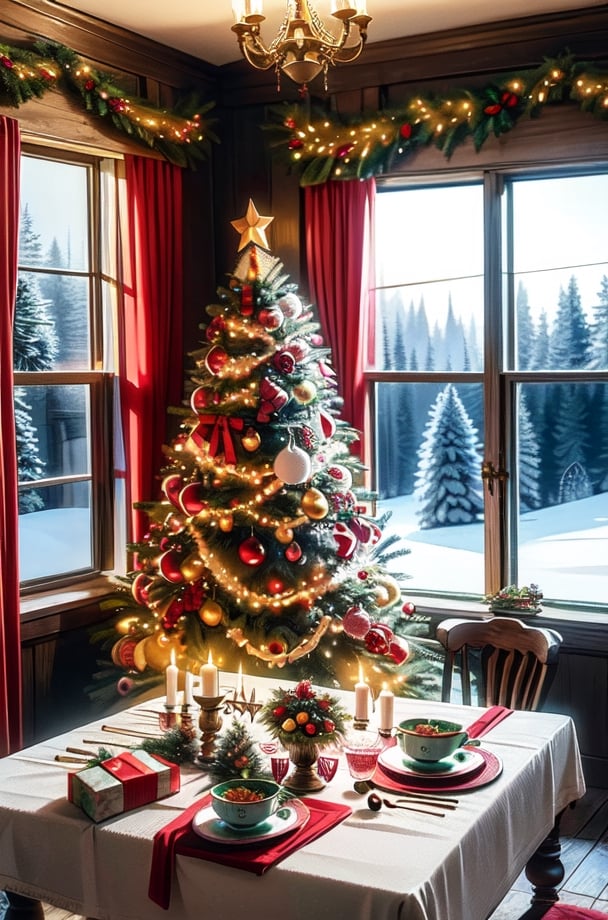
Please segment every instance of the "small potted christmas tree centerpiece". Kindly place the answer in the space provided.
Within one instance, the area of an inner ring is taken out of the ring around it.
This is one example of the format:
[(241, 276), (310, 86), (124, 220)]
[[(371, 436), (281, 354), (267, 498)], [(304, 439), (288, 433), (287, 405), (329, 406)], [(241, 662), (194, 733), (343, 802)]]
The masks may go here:
[(288, 752), (295, 769), (285, 780), (283, 786), (298, 794), (314, 792), (323, 788), (324, 783), (313, 769), (320, 747), (339, 743), (344, 735), (346, 722), (350, 718), (337, 698), (326, 692), (316, 691), (309, 680), (301, 680), (294, 689), (285, 690), (280, 688), (276, 689), (260, 711), (259, 719), (266, 727), (272, 737), (277, 739)]
[(511, 585), (501, 588), (495, 595), (488, 595), (484, 599), (490, 606), (490, 611), (495, 614), (537, 615), (542, 609), (539, 602), (544, 596), (536, 584), (519, 588), (515, 585)]

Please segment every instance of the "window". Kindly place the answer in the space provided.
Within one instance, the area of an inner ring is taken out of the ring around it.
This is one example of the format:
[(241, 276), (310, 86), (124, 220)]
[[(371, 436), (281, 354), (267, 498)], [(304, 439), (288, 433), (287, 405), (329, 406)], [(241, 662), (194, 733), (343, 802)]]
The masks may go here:
[(366, 372), (374, 413), (374, 461), (379, 513), (390, 512), (388, 530), (398, 532), (410, 553), (393, 564), (408, 577), (406, 589), (415, 593), (478, 598), (507, 584), (538, 585), (548, 603), (604, 606), (608, 551), (608, 211), (608, 171), (597, 168), (593, 171), (490, 171), (432, 182), (421, 177), (399, 187), (379, 185), (376, 208), (376, 300), (374, 321), (375, 363)]
[(20, 574), (23, 590), (91, 575), (112, 566), (112, 465), (110, 356), (104, 353), (105, 322), (102, 307), (103, 288), (99, 261), (100, 161), (93, 157), (53, 155), (26, 151), (21, 161), (19, 268), (14, 331), (15, 408), (17, 440)]

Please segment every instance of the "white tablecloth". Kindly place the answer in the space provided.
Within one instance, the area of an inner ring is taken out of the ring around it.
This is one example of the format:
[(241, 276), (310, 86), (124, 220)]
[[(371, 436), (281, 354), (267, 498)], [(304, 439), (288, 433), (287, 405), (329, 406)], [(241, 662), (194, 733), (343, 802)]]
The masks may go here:
[[(199, 797), (208, 783), (207, 775), (191, 765), (182, 769), (182, 789), (177, 795), (96, 825), (66, 799), (67, 770), (61, 765), (34, 763), (21, 758), (49, 760), (69, 746), (82, 747), (84, 738), (131, 743), (132, 739), (100, 732), (101, 722), (79, 729), (0, 760), (0, 887), (50, 902), (59, 907), (100, 920), (243, 920), (267, 920), (271, 915), (290, 920), (484, 920), (509, 889), (531, 855), (552, 828), (555, 815), (583, 795), (585, 788), (573, 720), (560, 714), (514, 712), (483, 738), (483, 746), (502, 759), (503, 772), (492, 784), (458, 795), (459, 807), (441, 817), (391, 810), (369, 811), (365, 796), (355, 794), (345, 763), (318, 797), (351, 805), (353, 816), (261, 876), (183, 856), (178, 856), (169, 911), (159, 908), (147, 895), (153, 834)], [(443, 715), (470, 725), (484, 710), (418, 700), (396, 699), (395, 722), (411, 716)], [(113, 724), (150, 731), (150, 718), (135, 707), (108, 720)], [(272, 687), (291, 685), (274, 676), (271, 680), (245, 678), (247, 692), (256, 687), (256, 698), (263, 702)], [(343, 694), (348, 710), (353, 712), (353, 694)], [(223, 675), (223, 683), (235, 685), (233, 675)], [(233, 718), (224, 716), (224, 728)]]

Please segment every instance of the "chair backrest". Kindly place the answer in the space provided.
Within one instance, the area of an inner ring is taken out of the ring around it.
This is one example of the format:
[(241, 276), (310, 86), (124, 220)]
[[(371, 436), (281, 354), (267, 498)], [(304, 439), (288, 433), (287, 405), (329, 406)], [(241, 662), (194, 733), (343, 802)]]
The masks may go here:
[[(481, 682), (479, 705), (503, 705), (513, 709), (535, 710), (543, 703), (555, 674), (562, 636), (554, 630), (530, 626), (515, 618), (494, 616), (490, 619), (480, 620), (447, 619), (438, 625), (436, 636), (446, 651), (442, 688), (442, 700), (451, 701), (453, 672), (459, 667), (461, 678), (463, 703), (471, 704), (471, 677), (474, 673)], [(473, 659), (476, 654), (477, 668)]]

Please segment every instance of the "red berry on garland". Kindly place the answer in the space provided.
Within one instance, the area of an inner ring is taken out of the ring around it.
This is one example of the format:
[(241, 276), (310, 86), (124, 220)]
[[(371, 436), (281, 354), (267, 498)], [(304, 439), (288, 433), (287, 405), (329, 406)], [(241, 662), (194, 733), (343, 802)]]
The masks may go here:
[(14, 62), (9, 58), (3, 55), (0, 56), (0, 61), (5, 68), (10, 69), (14, 67)]
[(95, 84), (94, 80), (90, 79), (89, 79), (85, 81), (84, 85), (84, 89), (89, 92), (93, 90), (94, 89), (96, 84)]
[(284, 120), (284, 124), (287, 128), (292, 129), (294, 129), (296, 125), (295, 119), (293, 117), (289, 116)]
[(298, 138), (292, 138), (288, 143), (288, 150), (297, 150), (301, 149), (304, 145), (302, 140)]
[(400, 126), (399, 133), (402, 139), (407, 140), (411, 138), (412, 134), (412, 127), (410, 123), (405, 123)]
[(362, 570), (358, 572), (357, 576), (360, 580), (365, 581), (369, 577), (369, 573), (364, 570)]
[(501, 111), (502, 107), (499, 103), (495, 103), (487, 106), (483, 110), (486, 115), (492, 116), (496, 115)]

